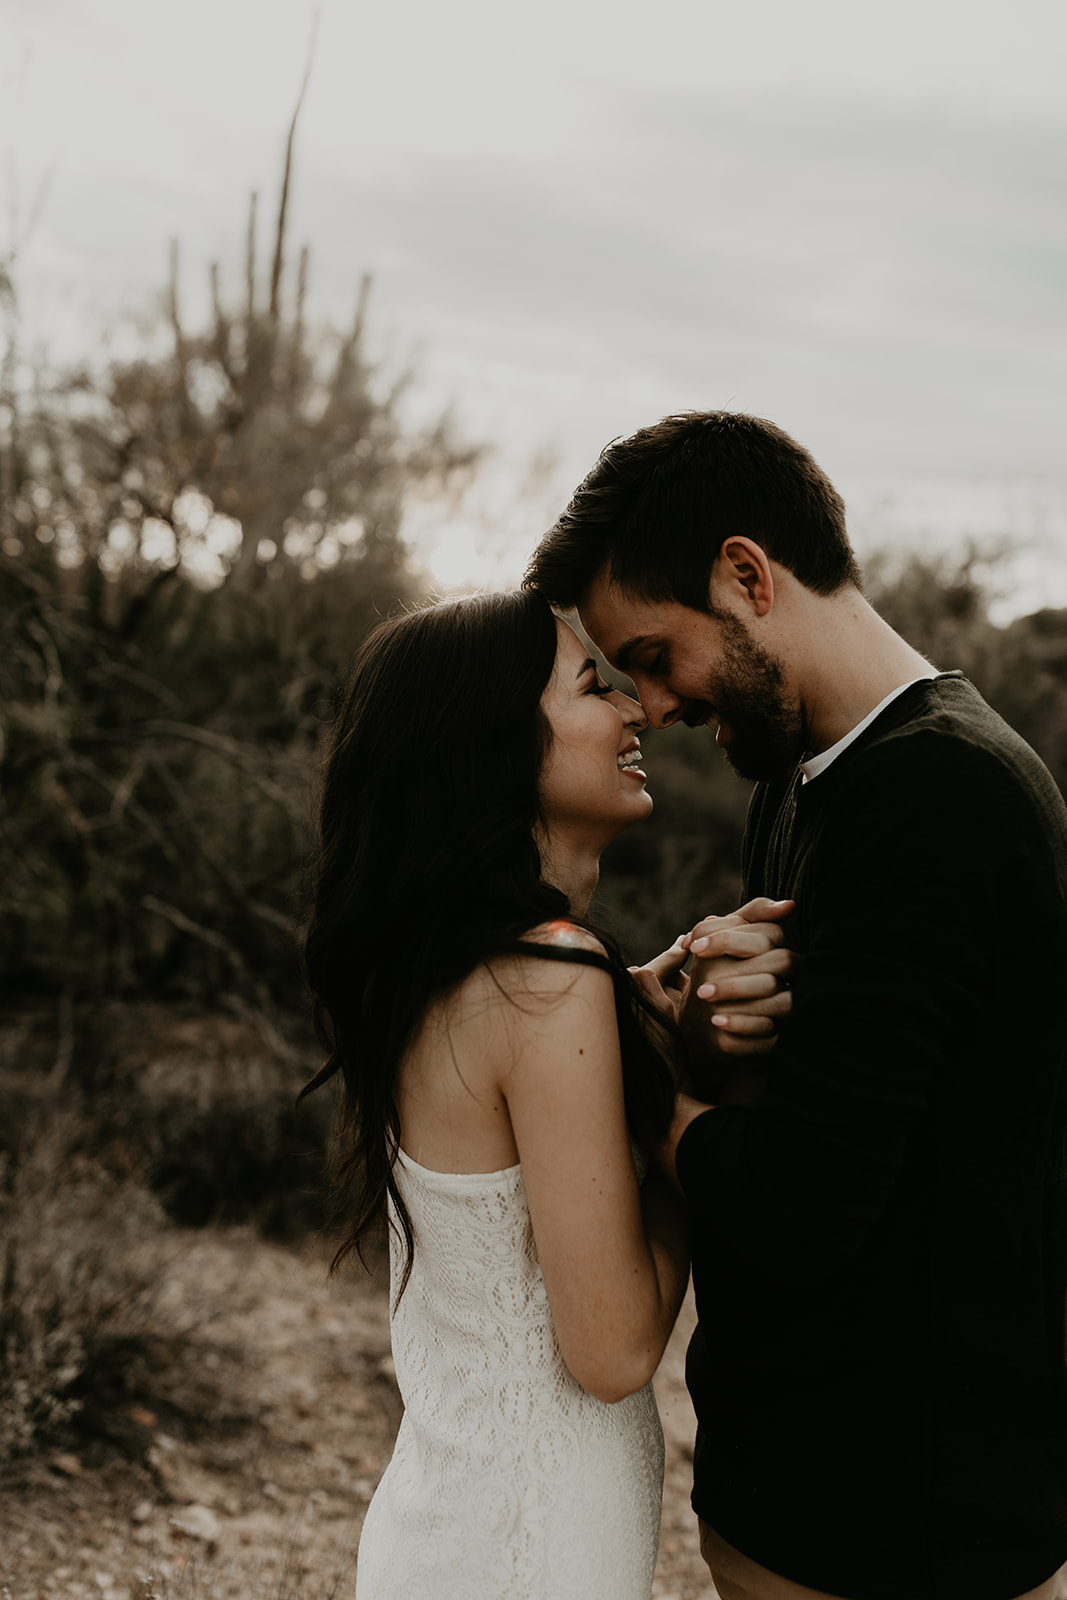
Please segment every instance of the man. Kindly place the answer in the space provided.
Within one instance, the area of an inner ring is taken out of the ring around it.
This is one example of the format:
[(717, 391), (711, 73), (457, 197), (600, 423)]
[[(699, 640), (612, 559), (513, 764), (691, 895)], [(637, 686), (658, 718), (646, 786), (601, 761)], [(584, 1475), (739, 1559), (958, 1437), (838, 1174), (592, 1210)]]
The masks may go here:
[(862, 596), (839, 495), (807, 452), (769, 422), (725, 412), (676, 415), (609, 447), (536, 553), (527, 579), (559, 607), (578, 606), (586, 630), (612, 664), (630, 675), (652, 724), (716, 724), (716, 741), (739, 772), (757, 780), (743, 850), (744, 895), (795, 899), (786, 940), (800, 955), (788, 1017), (758, 1098), (711, 1108), (682, 1098), (667, 1154), (694, 1215), (693, 1269), (699, 1319), (686, 1370), (698, 1418), (693, 1497), (705, 1556), (724, 1600), (1008, 1600), (1067, 1596), (1067, 1179), (1067, 1031), (1062, 1002), (1067, 949), (1067, 809), (1045, 767), (958, 673), (939, 673), (878, 617)]

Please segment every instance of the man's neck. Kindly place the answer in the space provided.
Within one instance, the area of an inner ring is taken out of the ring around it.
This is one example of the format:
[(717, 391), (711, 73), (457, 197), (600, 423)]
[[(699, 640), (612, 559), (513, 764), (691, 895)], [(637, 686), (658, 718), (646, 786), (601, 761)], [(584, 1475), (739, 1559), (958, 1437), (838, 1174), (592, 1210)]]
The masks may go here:
[(881, 618), (857, 590), (850, 589), (837, 596), (813, 598), (799, 636), (798, 679), (807, 728), (807, 746), (814, 755), (827, 750), (857, 726), (890, 692), (917, 678), (937, 671)]

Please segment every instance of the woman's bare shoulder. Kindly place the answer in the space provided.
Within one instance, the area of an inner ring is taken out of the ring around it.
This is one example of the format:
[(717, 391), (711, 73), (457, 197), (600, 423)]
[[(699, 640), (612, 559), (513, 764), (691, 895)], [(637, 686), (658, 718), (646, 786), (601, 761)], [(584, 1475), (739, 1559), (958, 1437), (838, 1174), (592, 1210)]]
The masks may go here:
[[(584, 994), (610, 988), (610, 979), (598, 961), (594, 966), (582, 959), (586, 953), (605, 961), (608, 955), (601, 941), (588, 930), (570, 922), (556, 921), (540, 924), (526, 932), (517, 943), (552, 949), (552, 957), (516, 949), (494, 954), (476, 967), (453, 992), (449, 1007), (452, 1017), (488, 1010), (512, 1011), (517, 1003), (522, 1008), (529, 1000), (550, 1002), (575, 993)], [(578, 959), (565, 959), (573, 951)]]

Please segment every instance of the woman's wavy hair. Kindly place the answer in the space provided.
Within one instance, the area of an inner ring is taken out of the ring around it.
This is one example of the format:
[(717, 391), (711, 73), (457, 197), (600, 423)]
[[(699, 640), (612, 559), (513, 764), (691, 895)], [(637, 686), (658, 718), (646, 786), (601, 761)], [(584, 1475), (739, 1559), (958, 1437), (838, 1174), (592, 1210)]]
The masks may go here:
[[(327, 1060), (302, 1093), (307, 1094), (340, 1072), (344, 1087), (334, 1170), (334, 1208), (346, 1219), (335, 1267), (387, 1217), (389, 1196), (405, 1243), (407, 1279), (413, 1252), (413, 1231), (392, 1173), (400, 1132), (396, 1093), (399, 1065), (430, 1003), (495, 955), (522, 950), (540, 958), (603, 963), (583, 952), (521, 941), (539, 923), (573, 917), (565, 894), (544, 880), (534, 831), (540, 819), (539, 776), (552, 731), (540, 703), (556, 662), (556, 619), (541, 594), (519, 591), (435, 603), (382, 622), (360, 646), (342, 697), (323, 771), (319, 852), (313, 868), (313, 899), (305, 952), (318, 1032)], [(628, 1114), (632, 1127), (665, 1129), (674, 1101), (671, 1069), (640, 1027), (641, 1001), (613, 944), (607, 943), (622, 1037)]]

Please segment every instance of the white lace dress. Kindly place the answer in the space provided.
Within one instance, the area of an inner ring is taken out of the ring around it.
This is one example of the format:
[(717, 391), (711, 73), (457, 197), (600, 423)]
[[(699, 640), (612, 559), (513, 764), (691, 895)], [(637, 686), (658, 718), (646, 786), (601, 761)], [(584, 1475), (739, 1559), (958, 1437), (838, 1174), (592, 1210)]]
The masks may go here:
[[(520, 1166), (489, 1174), (442, 1174), (423, 1168), (400, 1151), (395, 1176), (413, 1223), (416, 1242), (412, 1275), (392, 1321), (392, 1352), (405, 1409), (393, 1456), (367, 1512), (358, 1554), (356, 1600), (649, 1600), (658, 1544), (663, 1470), (663, 1437), (651, 1384), (617, 1404), (599, 1402), (579, 1386), (561, 1360), (533, 1238)], [(400, 1251), (394, 1236), (392, 1270), (394, 1293), (400, 1267)]]

